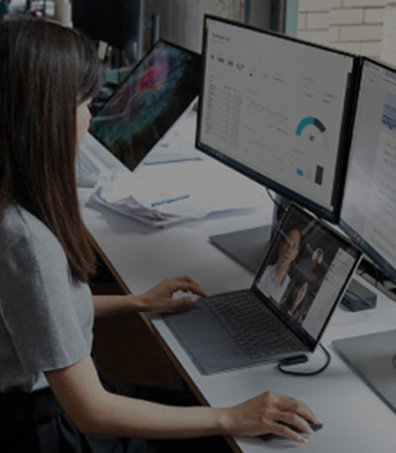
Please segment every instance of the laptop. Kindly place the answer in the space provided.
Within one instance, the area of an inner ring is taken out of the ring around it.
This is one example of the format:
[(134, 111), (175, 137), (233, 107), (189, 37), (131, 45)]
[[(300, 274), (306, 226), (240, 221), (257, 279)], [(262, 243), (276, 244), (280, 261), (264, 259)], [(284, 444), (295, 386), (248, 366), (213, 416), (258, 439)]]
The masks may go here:
[(130, 73), (113, 95), (106, 103), (92, 118), (89, 132), (128, 168), (133, 170), (199, 94), (201, 75), (201, 55), (163, 40), (159, 40), (142, 60), (132, 69)]
[(163, 320), (179, 341), (202, 374), (210, 374), (232, 369), (266, 363), (314, 351), (337, 304), (341, 299), (361, 258), (361, 251), (326, 224), (295, 204), (291, 203), (268, 246), (261, 266), (250, 289), (230, 292), (198, 299), (190, 309), (163, 314)]
[(391, 330), (332, 341), (332, 343), (335, 349), (341, 357), (364, 382), (396, 413), (396, 330)]

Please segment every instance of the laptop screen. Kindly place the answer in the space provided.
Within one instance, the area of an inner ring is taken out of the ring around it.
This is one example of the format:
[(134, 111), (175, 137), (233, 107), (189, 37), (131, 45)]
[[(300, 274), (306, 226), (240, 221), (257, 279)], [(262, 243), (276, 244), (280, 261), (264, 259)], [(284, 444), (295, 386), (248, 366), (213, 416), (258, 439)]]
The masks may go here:
[(91, 120), (90, 132), (100, 141), (118, 158), (128, 167), (133, 170), (199, 93), (201, 70), (201, 56), (195, 53), (164, 41), (160, 39), (142, 61), (138, 64), (105, 105)]
[(330, 317), (345, 289), (353, 272), (358, 264), (361, 252), (346, 239), (337, 234), (328, 226), (305, 211), (292, 204), (283, 219), (273, 239), (264, 261), (254, 283), (255, 290), (262, 294), (274, 310), (294, 331), (305, 343), (316, 345)]

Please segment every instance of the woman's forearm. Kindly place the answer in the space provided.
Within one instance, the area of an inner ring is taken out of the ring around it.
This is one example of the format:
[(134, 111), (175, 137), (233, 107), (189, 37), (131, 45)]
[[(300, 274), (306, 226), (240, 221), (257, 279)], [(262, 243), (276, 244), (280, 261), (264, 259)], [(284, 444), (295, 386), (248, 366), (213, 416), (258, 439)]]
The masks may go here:
[(123, 314), (138, 310), (139, 308), (135, 300), (137, 298), (133, 295), (130, 294), (126, 295), (94, 295), (93, 298), (95, 317), (99, 317), (114, 316)]
[(129, 437), (160, 438), (178, 438), (217, 435), (250, 436), (271, 432), (301, 442), (305, 441), (299, 434), (279, 422), (292, 424), (302, 431), (308, 434), (312, 433), (307, 422), (319, 423), (311, 410), (303, 403), (283, 395), (278, 395), (267, 392), (237, 405), (226, 408), (195, 407), (184, 407), (168, 406), (109, 393), (102, 386), (91, 358), (87, 358), (77, 363), (62, 369), (46, 372), (46, 376), (53, 392), (64, 409), (79, 429), (85, 433), (95, 433), (119, 435)]
[(184, 308), (192, 302), (191, 297), (187, 295), (174, 297), (176, 293), (191, 293), (200, 296), (205, 296), (205, 294), (198, 284), (188, 276), (178, 276), (176, 277), (164, 280), (147, 291), (138, 295), (131, 294), (123, 295), (103, 295), (93, 296), (93, 300), (95, 309), (95, 316), (99, 317), (102, 316), (116, 315), (134, 311), (162, 311), (177, 308)]
[(106, 410), (101, 418), (92, 426), (93, 432), (104, 433), (110, 433), (125, 437), (162, 438), (184, 438), (226, 434), (227, 409), (204, 407), (184, 407), (168, 406), (141, 400), (126, 398), (118, 395), (108, 394), (105, 403)]

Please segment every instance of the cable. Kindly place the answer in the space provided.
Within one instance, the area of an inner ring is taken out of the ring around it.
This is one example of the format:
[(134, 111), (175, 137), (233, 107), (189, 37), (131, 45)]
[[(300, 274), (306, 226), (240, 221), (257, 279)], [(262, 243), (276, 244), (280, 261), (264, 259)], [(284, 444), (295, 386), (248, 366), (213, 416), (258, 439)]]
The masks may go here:
[(285, 374), (297, 376), (314, 376), (319, 374), (325, 370), (329, 365), (331, 361), (331, 356), (327, 349), (320, 343), (320, 346), (324, 352), (326, 357), (326, 361), (322, 367), (321, 367), (317, 370), (310, 372), (302, 372), (292, 371), (284, 369), (285, 363), (285, 362), (280, 361), (277, 365), (277, 369), (281, 372)]

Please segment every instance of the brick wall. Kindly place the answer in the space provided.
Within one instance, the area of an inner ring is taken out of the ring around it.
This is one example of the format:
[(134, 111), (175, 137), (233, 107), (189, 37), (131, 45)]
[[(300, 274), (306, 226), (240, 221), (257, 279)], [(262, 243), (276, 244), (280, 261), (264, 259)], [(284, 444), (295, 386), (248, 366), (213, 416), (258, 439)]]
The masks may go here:
[(393, 34), (388, 32), (394, 29), (395, 22), (384, 19), (395, 7), (396, 2), (391, 2), (384, 0), (299, 0), (298, 37), (308, 40), (331, 46), (338, 49), (375, 58), (381, 58), (390, 62), (395, 58), (389, 53), (393, 48)]

